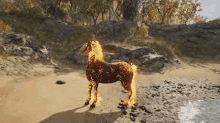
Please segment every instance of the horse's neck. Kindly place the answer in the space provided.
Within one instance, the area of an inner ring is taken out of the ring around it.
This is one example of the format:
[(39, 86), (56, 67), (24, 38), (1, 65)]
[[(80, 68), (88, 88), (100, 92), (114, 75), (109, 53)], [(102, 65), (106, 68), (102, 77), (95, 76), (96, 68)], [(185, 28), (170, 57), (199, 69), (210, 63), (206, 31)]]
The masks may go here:
[(94, 54), (90, 54), (89, 57), (89, 61), (95, 61), (93, 62), (98, 61), (104, 61), (104, 58), (102, 54), (98, 55)]
[(88, 61), (88, 65), (91, 65), (98, 61), (99, 60), (97, 60), (95, 55), (93, 55), (93, 57), (92, 55)]

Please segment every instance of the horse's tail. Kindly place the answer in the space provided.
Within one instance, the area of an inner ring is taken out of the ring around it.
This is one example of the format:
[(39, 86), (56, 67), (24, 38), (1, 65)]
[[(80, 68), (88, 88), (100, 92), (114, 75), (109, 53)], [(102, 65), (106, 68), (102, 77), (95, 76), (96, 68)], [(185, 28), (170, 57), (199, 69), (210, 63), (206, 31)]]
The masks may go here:
[(131, 84), (132, 94), (130, 99), (130, 103), (133, 104), (135, 103), (136, 99), (136, 86), (135, 81), (136, 83), (137, 70), (137, 66), (136, 66), (133, 64), (131, 64), (132, 68), (133, 75)]

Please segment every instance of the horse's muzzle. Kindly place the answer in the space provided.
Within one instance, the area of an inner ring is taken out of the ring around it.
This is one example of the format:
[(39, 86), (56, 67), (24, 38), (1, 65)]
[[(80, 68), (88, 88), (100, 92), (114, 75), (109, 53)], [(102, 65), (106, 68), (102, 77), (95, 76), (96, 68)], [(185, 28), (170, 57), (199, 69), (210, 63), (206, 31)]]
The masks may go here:
[(87, 55), (86, 50), (87, 52), (87, 44), (85, 44), (79, 49), (79, 53), (83, 55)]

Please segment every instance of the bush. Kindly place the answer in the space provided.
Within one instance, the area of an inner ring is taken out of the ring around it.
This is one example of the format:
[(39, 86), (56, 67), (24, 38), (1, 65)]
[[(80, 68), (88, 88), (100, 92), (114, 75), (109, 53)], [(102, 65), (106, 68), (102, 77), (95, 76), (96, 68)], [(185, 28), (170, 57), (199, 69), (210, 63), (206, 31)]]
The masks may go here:
[(5, 23), (1, 20), (0, 21), (0, 31), (10, 32), (12, 30), (11, 26)]

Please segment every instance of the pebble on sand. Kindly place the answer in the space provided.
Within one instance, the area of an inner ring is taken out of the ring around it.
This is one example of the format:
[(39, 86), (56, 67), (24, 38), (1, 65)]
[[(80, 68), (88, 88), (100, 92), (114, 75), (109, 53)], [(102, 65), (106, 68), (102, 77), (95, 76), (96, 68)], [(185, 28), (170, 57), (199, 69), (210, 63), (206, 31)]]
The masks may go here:
[(57, 79), (56, 84), (64, 84), (67, 83), (63, 80), (58, 80)]

